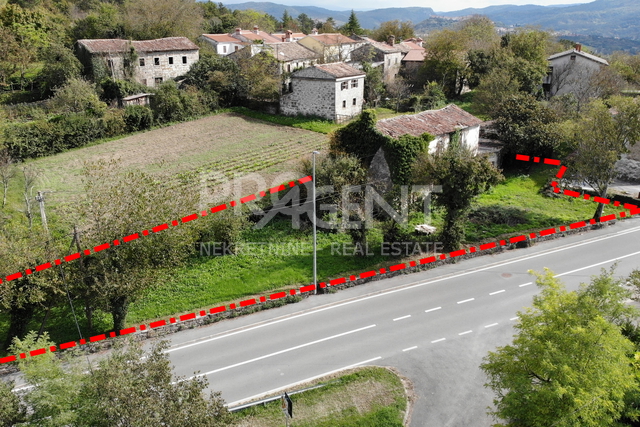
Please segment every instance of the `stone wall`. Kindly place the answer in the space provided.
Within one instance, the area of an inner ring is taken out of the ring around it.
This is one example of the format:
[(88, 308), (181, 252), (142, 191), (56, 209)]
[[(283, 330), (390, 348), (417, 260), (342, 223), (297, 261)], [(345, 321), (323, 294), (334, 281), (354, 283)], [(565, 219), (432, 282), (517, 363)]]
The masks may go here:
[(281, 97), (281, 113), (285, 115), (303, 115), (323, 117), (329, 120), (335, 120), (335, 81), (329, 80), (298, 78), (291, 78), (291, 91)]
[[(136, 80), (141, 83), (151, 87), (156, 86), (162, 82), (172, 79), (185, 74), (190, 68), (192, 64), (199, 60), (199, 51), (169, 51), (167, 52), (144, 52), (138, 53), (138, 57), (136, 65)], [(161, 79), (157, 85), (155, 79)], [(144, 61), (144, 66), (140, 65), (142, 60)], [(159, 64), (160, 65), (156, 65), (156, 58)], [(170, 59), (174, 61), (170, 65)], [(186, 62), (182, 59), (186, 57)]]

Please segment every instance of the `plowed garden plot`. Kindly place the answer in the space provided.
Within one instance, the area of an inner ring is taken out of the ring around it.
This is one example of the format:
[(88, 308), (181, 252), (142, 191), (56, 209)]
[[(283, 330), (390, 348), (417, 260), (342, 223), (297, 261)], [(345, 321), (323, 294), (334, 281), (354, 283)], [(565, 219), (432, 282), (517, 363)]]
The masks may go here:
[[(49, 191), (65, 191), (67, 201), (69, 192), (77, 192), (82, 190), (81, 174), (84, 163), (99, 160), (120, 159), (122, 168), (142, 170), (172, 181), (198, 182), (201, 172), (215, 172), (214, 178), (209, 179), (211, 185), (216, 185), (215, 176), (231, 178), (251, 172), (267, 171), (272, 174), (290, 170), (294, 160), (310, 154), (314, 150), (326, 148), (328, 141), (327, 135), (300, 129), (272, 124), (233, 113), (223, 113), (196, 120), (146, 132), (34, 161), (34, 165), (42, 171), (42, 185)], [(51, 202), (61, 201), (52, 193)]]

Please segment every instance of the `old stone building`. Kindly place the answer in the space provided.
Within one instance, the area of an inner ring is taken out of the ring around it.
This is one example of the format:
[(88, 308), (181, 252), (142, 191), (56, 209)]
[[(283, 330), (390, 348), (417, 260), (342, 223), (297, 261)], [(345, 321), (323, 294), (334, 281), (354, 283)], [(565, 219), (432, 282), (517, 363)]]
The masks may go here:
[(383, 134), (395, 138), (408, 134), (414, 136), (420, 136), (425, 133), (432, 134), (435, 138), (429, 143), (429, 152), (433, 152), (439, 147), (445, 148), (449, 143), (453, 134), (459, 132), (461, 143), (465, 145), (476, 154), (478, 150), (480, 127), (482, 120), (463, 110), (453, 103), (441, 109), (424, 111), (413, 115), (404, 115), (378, 121), (376, 127)]
[(294, 72), (291, 76), (289, 91), (282, 96), (280, 107), (281, 113), (287, 115), (297, 115), (316, 116), (340, 122), (348, 119), (362, 112), (365, 73), (343, 63), (332, 63), (315, 65), (311, 67)]
[(184, 75), (199, 58), (199, 47), (185, 37), (171, 37), (161, 39), (138, 41), (131, 41), (119, 39), (86, 39), (78, 40), (76, 47), (78, 57), (85, 67), (85, 72), (97, 79), (101, 74), (105, 74), (115, 79), (123, 79), (129, 77), (147, 86), (154, 87), (165, 81)]
[(352, 61), (361, 63), (365, 61), (372, 63), (374, 67), (382, 67), (383, 78), (386, 83), (394, 80), (400, 70), (403, 53), (401, 49), (395, 45), (395, 39), (392, 35), (387, 43), (382, 43), (363, 36), (357, 37), (365, 43), (365, 44), (355, 49), (351, 54)]

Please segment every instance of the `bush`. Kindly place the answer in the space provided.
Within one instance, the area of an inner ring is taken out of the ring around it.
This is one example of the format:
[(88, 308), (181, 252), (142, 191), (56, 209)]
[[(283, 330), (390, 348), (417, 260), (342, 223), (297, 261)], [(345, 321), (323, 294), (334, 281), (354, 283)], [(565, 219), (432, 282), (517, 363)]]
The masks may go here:
[(60, 113), (85, 113), (92, 116), (101, 117), (106, 110), (107, 105), (100, 100), (92, 84), (82, 79), (76, 78), (72, 78), (62, 87), (56, 89), (55, 94), (49, 104)]
[(100, 87), (102, 91), (100, 98), (105, 102), (110, 103), (127, 96), (141, 93), (145, 93), (149, 91), (148, 87), (142, 84), (133, 81), (123, 80), (115, 80), (111, 78), (105, 78), (100, 83)]
[(159, 123), (182, 121), (203, 113), (204, 109), (198, 98), (197, 94), (193, 90), (183, 91), (179, 90), (173, 82), (168, 82), (161, 85), (158, 89), (155, 95), (151, 100), (151, 108), (154, 114), (154, 120)]
[(133, 132), (150, 128), (153, 123), (153, 113), (151, 109), (145, 106), (134, 105), (132, 106), (128, 106), (124, 111), (123, 119), (126, 126), (126, 130), (129, 132)]
[(101, 119), (101, 125), (103, 129), (103, 137), (112, 137), (120, 135), (126, 133), (127, 129), (124, 119), (124, 112), (121, 110), (109, 110), (105, 116), (105, 117)]

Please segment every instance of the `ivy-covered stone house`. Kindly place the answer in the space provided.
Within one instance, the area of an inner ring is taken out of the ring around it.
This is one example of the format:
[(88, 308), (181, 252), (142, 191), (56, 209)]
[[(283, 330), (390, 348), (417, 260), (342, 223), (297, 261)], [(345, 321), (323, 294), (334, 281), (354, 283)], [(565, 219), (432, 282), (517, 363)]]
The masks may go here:
[(193, 64), (199, 60), (199, 47), (185, 37), (171, 37), (159, 39), (136, 41), (117, 39), (86, 39), (78, 40), (76, 46), (76, 54), (85, 67), (85, 74), (98, 81), (105, 77), (111, 77), (115, 79), (131, 78), (140, 83), (152, 87), (156, 86), (167, 80), (174, 79), (185, 74)]

